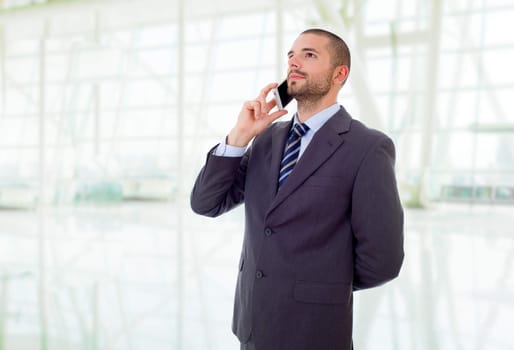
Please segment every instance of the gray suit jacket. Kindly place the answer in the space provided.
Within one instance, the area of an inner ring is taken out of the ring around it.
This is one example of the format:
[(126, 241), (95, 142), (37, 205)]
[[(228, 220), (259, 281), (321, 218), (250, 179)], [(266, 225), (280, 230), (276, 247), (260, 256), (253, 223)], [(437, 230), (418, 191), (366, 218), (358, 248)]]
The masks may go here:
[(398, 276), (403, 259), (403, 213), (398, 194), (394, 171), (395, 152), (393, 142), (381, 132), (367, 128), (360, 122), (354, 119), (342, 108), (317, 132), (284, 185), (277, 191), (279, 165), (291, 122), (276, 122), (256, 138), (242, 158), (216, 157), (209, 152), (206, 163), (197, 179), (191, 195), (191, 206), (196, 213), (216, 217), (240, 204), (245, 203), (245, 231), (235, 296), (233, 331), (243, 344), (251, 337), (258, 350), (351, 350), (353, 290), (376, 287)]

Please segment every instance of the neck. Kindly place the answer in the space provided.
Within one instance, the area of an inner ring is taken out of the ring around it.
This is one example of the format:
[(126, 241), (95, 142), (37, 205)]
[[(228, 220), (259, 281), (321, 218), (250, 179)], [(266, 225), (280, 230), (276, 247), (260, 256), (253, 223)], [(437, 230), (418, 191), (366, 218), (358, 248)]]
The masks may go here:
[(325, 98), (309, 99), (304, 99), (297, 101), (297, 115), (300, 122), (302, 123), (308, 120), (309, 118), (323, 110), (329, 107), (337, 102), (336, 98), (326, 98), (326, 95)]

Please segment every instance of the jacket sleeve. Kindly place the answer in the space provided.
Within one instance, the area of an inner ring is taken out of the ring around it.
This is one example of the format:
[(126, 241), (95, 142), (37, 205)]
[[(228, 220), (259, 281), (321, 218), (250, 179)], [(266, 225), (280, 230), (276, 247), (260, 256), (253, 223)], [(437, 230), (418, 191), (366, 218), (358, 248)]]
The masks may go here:
[(212, 150), (208, 153), (206, 163), (200, 172), (196, 180), (190, 196), (190, 202), (192, 210), (198, 214), (211, 217), (217, 217), (244, 202), (244, 187), (246, 171), (246, 167), (248, 160), (248, 152), (242, 157), (225, 157), (212, 155)]
[(398, 276), (404, 258), (403, 243), (403, 210), (400, 202), (394, 169), (395, 157), (395, 150), (392, 141), (384, 135), (367, 153), (362, 162), (355, 180), (352, 196), (352, 216), (351, 220), (354, 239), (354, 271), (353, 286), (354, 290), (369, 288), (380, 285)]

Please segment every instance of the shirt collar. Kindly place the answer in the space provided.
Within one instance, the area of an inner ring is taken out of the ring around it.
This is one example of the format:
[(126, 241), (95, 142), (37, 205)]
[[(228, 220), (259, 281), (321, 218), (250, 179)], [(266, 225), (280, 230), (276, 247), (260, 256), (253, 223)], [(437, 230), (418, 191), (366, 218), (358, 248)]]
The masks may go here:
[[(305, 123), (309, 128), (309, 130), (315, 133), (340, 109), (339, 103), (335, 103), (335, 104), (317, 113), (308, 119)], [(300, 123), (298, 119), (297, 113), (295, 113), (294, 118), (293, 127), (298, 123)]]

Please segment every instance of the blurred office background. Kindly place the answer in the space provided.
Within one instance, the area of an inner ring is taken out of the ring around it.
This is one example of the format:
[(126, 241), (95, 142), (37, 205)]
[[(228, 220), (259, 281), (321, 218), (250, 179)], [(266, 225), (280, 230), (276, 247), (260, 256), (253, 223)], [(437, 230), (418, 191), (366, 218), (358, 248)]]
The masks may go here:
[(214, 220), (192, 215), (187, 197), (208, 149), (221, 140), (233, 124), (243, 101), (255, 97), (262, 86), (285, 76), (287, 51), (299, 32), (313, 25), (333, 30), (347, 40), (354, 56), (351, 76), (339, 100), (358, 119), (391, 135), (397, 146), (397, 176), (406, 214), (406, 259), (400, 277), (382, 288), (355, 293), (355, 341), (357, 350), (514, 350), (514, 73), (514, 1), (510, 0), (251, 0), (0, 0), (0, 350), (162, 350), (238, 350), (238, 343), (230, 331), (234, 288), (244, 220), (240, 209)]

